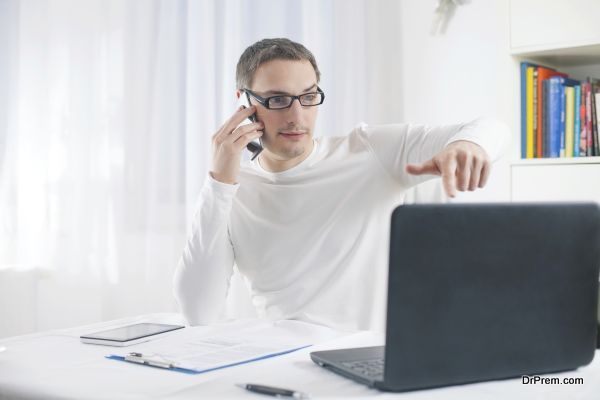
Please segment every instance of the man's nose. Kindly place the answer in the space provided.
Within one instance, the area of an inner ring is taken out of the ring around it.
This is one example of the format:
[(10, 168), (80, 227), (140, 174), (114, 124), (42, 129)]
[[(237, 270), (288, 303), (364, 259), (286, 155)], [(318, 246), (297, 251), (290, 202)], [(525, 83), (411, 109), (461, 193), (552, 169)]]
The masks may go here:
[(288, 113), (288, 119), (291, 121), (295, 122), (299, 120), (301, 116), (303, 111), (303, 107), (301, 104), (299, 99), (294, 99), (292, 102), (291, 106), (287, 109)]

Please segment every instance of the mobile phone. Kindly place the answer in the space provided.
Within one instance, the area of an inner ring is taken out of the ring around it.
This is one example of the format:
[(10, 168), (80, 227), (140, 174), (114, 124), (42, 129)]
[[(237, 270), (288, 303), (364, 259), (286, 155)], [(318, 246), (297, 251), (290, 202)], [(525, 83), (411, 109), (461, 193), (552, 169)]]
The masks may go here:
[[(251, 154), (251, 160), (253, 160), (263, 151), (263, 147), (259, 138), (258, 140), (254, 140), (247, 144), (247, 149)], [(238, 106), (242, 106), (247, 109), (250, 105), (250, 101), (248, 93), (242, 92), (238, 100)], [(255, 122), (259, 122), (256, 115), (256, 112), (243, 121), (240, 125), (244, 125)]]
[(152, 323), (138, 323), (122, 327), (96, 332), (89, 334), (80, 336), (81, 342), (85, 343), (105, 345), (122, 347), (148, 341), (158, 337), (165, 333), (184, 328), (184, 326)]

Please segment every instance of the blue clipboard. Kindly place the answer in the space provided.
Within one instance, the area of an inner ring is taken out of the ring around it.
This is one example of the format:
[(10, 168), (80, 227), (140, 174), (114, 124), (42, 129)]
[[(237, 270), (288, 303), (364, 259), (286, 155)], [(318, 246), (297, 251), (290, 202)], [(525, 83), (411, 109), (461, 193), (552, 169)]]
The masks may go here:
[(108, 359), (120, 361), (157, 368), (170, 370), (172, 371), (189, 374), (199, 374), (231, 367), (270, 358), (294, 352), (312, 346), (310, 345), (300, 347), (286, 350), (240, 361), (229, 364), (199, 370), (179, 367), (170, 362), (153, 358), (147, 357), (140, 353), (131, 353), (127, 356), (116, 355), (112, 354), (104, 357)]

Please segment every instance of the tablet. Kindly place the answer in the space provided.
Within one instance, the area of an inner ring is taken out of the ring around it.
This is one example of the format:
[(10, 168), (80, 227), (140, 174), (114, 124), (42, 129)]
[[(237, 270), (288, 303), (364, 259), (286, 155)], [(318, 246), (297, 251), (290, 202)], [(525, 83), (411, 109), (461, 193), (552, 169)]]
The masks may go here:
[(80, 336), (81, 341), (84, 343), (96, 344), (123, 347), (151, 340), (161, 336), (166, 333), (183, 328), (185, 326), (151, 323), (138, 323), (113, 329), (102, 331)]

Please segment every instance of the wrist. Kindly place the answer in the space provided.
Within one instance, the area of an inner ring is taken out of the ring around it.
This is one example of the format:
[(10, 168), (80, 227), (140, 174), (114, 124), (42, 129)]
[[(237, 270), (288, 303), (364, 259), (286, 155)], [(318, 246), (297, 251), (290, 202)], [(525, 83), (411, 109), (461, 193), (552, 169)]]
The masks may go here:
[(229, 177), (223, 176), (212, 171), (209, 171), (209, 175), (215, 180), (221, 183), (232, 185), (233, 185), (237, 184), (236, 180)]

